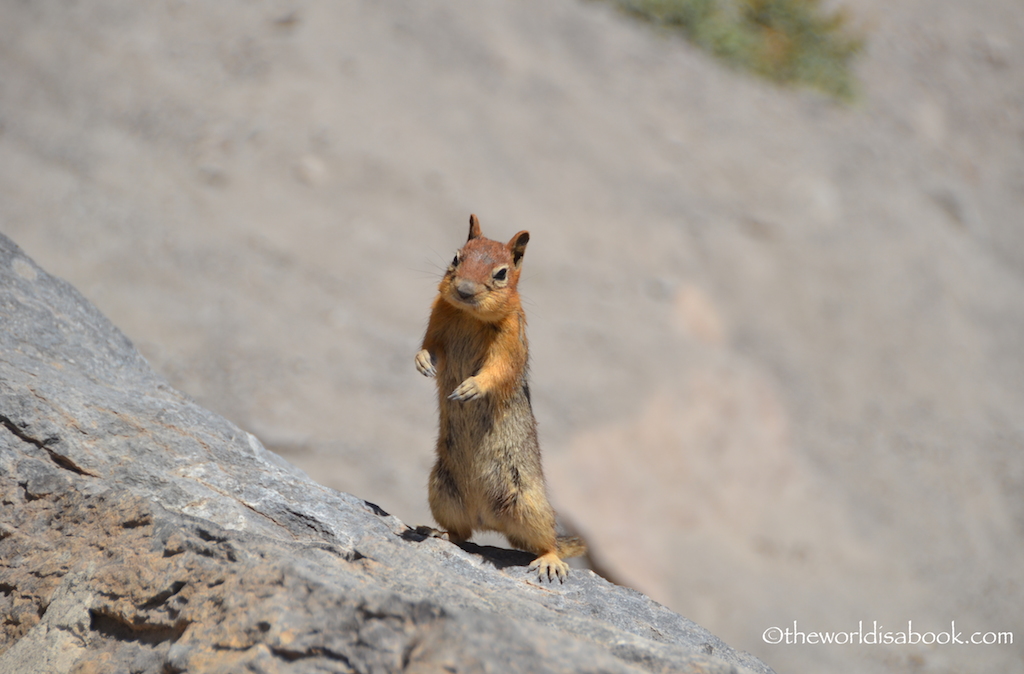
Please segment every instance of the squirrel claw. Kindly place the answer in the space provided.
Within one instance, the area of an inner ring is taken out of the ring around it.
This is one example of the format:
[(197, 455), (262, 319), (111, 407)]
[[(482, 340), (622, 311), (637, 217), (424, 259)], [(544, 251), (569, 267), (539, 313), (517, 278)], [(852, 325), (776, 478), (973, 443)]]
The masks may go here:
[(529, 569), (537, 571), (539, 580), (553, 582), (557, 578), (560, 583), (564, 583), (569, 574), (569, 565), (558, 557), (553, 551), (542, 555), (538, 557), (530, 564)]
[(470, 377), (461, 383), (448, 397), (449, 400), (464, 402), (476, 399), (483, 396), (484, 392), (479, 385), (475, 377)]
[(417, 353), (415, 359), (415, 364), (418, 371), (425, 376), (430, 377), (436, 376), (436, 369), (431, 355), (427, 349), (423, 349)]

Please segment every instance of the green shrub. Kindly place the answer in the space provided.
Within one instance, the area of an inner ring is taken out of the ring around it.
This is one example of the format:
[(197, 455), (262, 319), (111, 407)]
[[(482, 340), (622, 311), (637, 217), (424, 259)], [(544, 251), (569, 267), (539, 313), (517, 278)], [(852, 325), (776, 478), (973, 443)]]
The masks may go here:
[(615, 0), (626, 12), (644, 19), (682, 32), (694, 43), (731, 63), (779, 82), (808, 84), (840, 99), (849, 100), (854, 97), (855, 83), (850, 68), (851, 59), (863, 48), (863, 39), (849, 30), (845, 13), (824, 14), (817, 0)]

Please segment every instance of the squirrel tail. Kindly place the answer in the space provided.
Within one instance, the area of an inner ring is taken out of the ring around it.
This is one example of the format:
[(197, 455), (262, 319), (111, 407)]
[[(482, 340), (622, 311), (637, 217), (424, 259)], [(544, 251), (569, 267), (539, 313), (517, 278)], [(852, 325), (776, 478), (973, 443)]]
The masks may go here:
[(587, 551), (587, 546), (581, 537), (577, 536), (558, 536), (556, 540), (557, 551), (558, 556), (563, 559), (575, 557), (585, 554)]

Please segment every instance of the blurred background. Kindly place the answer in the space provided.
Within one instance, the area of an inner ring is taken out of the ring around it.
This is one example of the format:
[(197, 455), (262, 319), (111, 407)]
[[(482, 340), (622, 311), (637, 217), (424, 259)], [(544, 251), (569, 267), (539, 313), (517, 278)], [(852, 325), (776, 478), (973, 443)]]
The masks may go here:
[[(476, 212), (491, 239), (531, 230), (521, 287), (530, 324), (533, 393), (552, 501), (582, 531), (615, 579), (645, 592), (783, 672), (1024, 672), (1024, 10), (1018, 0), (843, 0), (849, 21), (867, 39), (853, 66), (857, 92), (845, 102), (807, 88), (783, 87), (736, 69), (672, 33), (595, 0), (396, 0), (294, 0), (23, 2), (0, 3), (0, 228), (47, 270), (70, 281), (115, 322), (174, 386), (237, 423), (320, 482), (368, 499), (410, 524), (430, 523), (425, 487), (437, 427), (433, 384), (412, 367), (439, 277)], [(935, 631), (1014, 632), (1014, 646), (769, 646), (761, 633), (795, 622), (805, 631), (870, 629)]]

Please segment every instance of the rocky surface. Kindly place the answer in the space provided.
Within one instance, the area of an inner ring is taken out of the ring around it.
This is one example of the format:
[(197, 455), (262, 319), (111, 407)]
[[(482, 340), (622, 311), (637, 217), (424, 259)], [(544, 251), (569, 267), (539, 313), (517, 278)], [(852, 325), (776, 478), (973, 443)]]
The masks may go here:
[(317, 484), (264, 447), (252, 436), (176, 391), (152, 371), (130, 342), (71, 286), (40, 269), (8, 239), (0, 235), (0, 634), (0, 671), (22, 674), (145, 672), (435, 672), (440, 671), (771, 672), (763, 663), (726, 645), (705, 630), (634, 591), (612, 585), (589, 571), (576, 570), (565, 585), (538, 585), (527, 572), (528, 554), (469, 545), (464, 548), (417, 534), (373, 504)]
[(124, 332), (170, 385), (246, 430), (324, 485), (382, 504), (404, 522), (429, 523), (426, 488), (437, 424), (433, 387), (412, 365), (440, 273), (464, 238), (470, 211), (499, 239), (528, 228), (532, 236), (520, 286), (529, 320), (534, 400), (553, 503), (577, 526), (614, 576), (782, 671), (1024, 672), (1024, 643), (985, 647), (769, 645), (761, 639), (766, 627), (798, 623), (810, 630), (854, 630), (860, 621), (1000, 631), (1024, 624), (1024, 148), (1024, 17), (1020, 0), (835, 0), (866, 33), (867, 49), (856, 65), (861, 97), (850, 107), (751, 78), (594, 0), (242, 0), (154, 2), (35, 0), (0, 3), (0, 229), (42, 265), (69, 280)]

